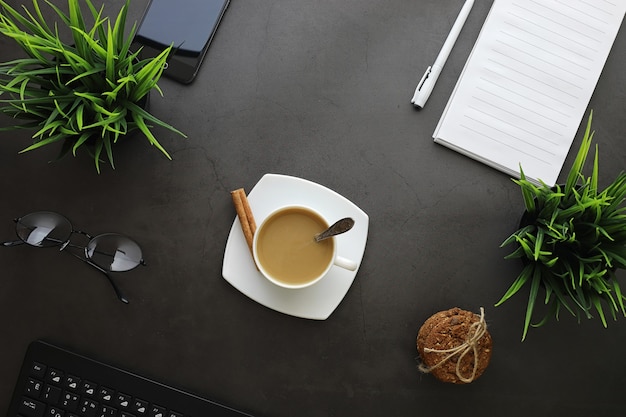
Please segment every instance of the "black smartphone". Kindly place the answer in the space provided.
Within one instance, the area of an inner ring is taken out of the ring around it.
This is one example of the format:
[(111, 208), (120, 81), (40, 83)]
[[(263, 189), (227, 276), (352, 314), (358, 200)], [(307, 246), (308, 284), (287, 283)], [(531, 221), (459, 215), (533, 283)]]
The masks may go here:
[(224, 13), (229, 4), (229, 0), (151, 0), (147, 7), (136, 33), (133, 44), (135, 48), (143, 47), (140, 58), (144, 59), (156, 56), (169, 46), (173, 44), (173, 51), (168, 60), (167, 66), (163, 74), (168, 77), (185, 84), (191, 83), (195, 78), (202, 63)]

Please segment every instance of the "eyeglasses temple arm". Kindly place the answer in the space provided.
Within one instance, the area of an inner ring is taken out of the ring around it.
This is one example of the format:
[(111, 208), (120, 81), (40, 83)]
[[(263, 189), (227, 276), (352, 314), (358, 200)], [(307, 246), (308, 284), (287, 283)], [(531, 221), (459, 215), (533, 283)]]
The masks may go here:
[(106, 270), (89, 260), (82, 257), (72, 252), (66, 251), (71, 254), (78, 259), (88, 264), (104, 274), (113, 288), (116, 294), (118, 299), (125, 304), (129, 304), (128, 299), (124, 296), (119, 288), (115, 283)]
[[(58, 239), (50, 238), (51, 237), (47, 237), (43, 239), (46, 241), (50, 241), (61, 245), (60, 250), (64, 250), (66, 246), (75, 247), (79, 247), (71, 244), (70, 245), (69, 240), (64, 242)], [(22, 240), (17, 240), (13, 241), (9, 241), (3, 242), (0, 244), (7, 247), (16, 246), (23, 244), (25, 244), (29, 243)], [(37, 247), (41, 245), (30, 245)]]
[(7, 247), (20, 245), (25, 243), (21, 240), (17, 240), (15, 241), (11, 241), (3, 242), (2, 245)]

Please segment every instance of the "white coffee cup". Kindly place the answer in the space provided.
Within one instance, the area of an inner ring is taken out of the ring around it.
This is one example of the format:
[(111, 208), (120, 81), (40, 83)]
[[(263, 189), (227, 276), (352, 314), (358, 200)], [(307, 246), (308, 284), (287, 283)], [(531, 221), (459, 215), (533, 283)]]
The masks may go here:
[(298, 289), (307, 287), (316, 283), (326, 276), (333, 266), (337, 266), (352, 271), (356, 270), (358, 266), (355, 262), (337, 255), (336, 237), (332, 237), (319, 242), (315, 242), (314, 235), (328, 228), (329, 223), (320, 213), (310, 207), (299, 205), (282, 206), (269, 214), (258, 227), (255, 233), (253, 243), (253, 253), (255, 262), (259, 270), (270, 282), (283, 288)]

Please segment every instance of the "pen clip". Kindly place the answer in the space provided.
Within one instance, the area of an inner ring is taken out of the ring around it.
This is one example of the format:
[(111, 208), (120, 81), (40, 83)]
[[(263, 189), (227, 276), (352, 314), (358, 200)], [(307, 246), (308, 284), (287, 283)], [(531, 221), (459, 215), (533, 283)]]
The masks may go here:
[(432, 66), (429, 66), (425, 72), (419, 83), (418, 83), (416, 91), (420, 91), (426, 80), (429, 76), (431, 72), (432, 68)]
[[(422, 77), (418, 84), (416, 88), (412, 100), (411, 98), (411, 103), (417, 106), (417, 102), (420, 95), (420, 92), (426, 81), (429, 77), (432, 71), (432, 66), (429, 66)], [(421, 104), (420, 106), (417, 107), (421, 107)]]

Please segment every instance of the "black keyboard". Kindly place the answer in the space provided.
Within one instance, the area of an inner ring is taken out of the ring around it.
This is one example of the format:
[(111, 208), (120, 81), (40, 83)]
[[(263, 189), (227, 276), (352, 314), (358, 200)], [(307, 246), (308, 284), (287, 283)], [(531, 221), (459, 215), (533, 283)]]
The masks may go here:
[(108, 365), (42, 341), (34, 341), (28, 348), (8, 411), (7, 417), (207, 417), (211, 416), (224, 417), (252, 416), (248, 414), (112, 366)]

